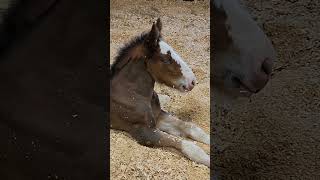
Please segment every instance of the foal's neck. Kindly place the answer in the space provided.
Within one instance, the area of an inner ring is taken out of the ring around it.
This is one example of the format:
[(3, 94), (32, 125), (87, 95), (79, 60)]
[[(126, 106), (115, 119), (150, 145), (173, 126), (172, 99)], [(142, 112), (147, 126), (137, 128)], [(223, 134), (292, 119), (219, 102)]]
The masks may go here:
[(128, 88), (128, 93), (134, 93), (129, 95), (134, 97), (134, 94), (138, 95), (145, 97), (152, 97), (155, 82), (154, 80), (149, 73), (146, 66), (144, 59), (141, 57), (140, 59), (132, 60), (122, 69), (119, 75), (121, 76), (121, 81), (120, 83), (126, 88)]

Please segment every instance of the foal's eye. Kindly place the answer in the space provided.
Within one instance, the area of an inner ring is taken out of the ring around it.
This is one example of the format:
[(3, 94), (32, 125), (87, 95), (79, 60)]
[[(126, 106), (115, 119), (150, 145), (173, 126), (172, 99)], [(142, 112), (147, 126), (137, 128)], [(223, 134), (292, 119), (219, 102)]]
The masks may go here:
[(170, 58), (166, 59), (162, 62), (165, 64), (171, 64), (172, 63), (172, 59)]
[(169, 51), (168, 51), (167, 52), (168, 57), (163, 59), (163, 63), (166, 64), (170, 64), (174, 61), (173, 60), (171, 56), (171, 52)]

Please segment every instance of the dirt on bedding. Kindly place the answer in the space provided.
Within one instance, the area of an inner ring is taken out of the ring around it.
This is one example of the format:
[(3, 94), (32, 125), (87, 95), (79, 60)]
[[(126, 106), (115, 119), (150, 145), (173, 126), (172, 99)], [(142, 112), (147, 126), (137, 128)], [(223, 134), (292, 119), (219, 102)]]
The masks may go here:
[[(126, 43), (132, 38), (142, 33), (151, 29), (152, 23), (159, 17), (162, 19), (163, 27), (162, 33), (167, 43), (171, 45), (192, 68), (199, 82), (191, 92), (183, 94), (175, 90), (168, 88), (163, 85), (156, 85), (156, 91), (160, 94), (165, 95), (171, 99), (165, 104), (164, 109), (168, 111), (182, 120), (194, 122), (202, 128), (208, 133), (210, 132), (210, 92), (209, 88), (210, 84), (209, 76), (210, 63), (209, 59), (210, 55), (210, 43), (209, 2), (163, 1), (157, 0), (153, 1), (141, 0), (112, 0), (110, 4), (111, 8), (110, 18), (111, 24), (110, 30), (111, 34), (111, 64), (117, 53), (118, 49)], [(185, 158), (178, 152), (173, 149), (163, 148), (149, 148), (140, 145), (126, 133), (114, 130), (111, 130), (110, 140), (111, 148), (111, 171), (111, 179), (157, 179), (161, 180), (168, 179), (185, 179), (196, 180), (209, 179), (209, 170), (206, 166), (195, 163)], [(209, 153), (209, 147), (198, 143), (202, 147)]]
[(275, 0), (267, 1), (245, 0), (244, 4), (248, 7), (249, 11), (257, 20), (271, 39), (278, 53), (278, 59), (275, 63), (275, 70), (271, 81), (263, 91), (249, 100), (245, 99), (239, 100), (235, 105), (234, 109), (224, 117), (214, 117), (214, 140), (223, 151), (215, 153), (212, 160), (221, 179), (320, 179), (320, 61), (320, 1), (288, 1)]

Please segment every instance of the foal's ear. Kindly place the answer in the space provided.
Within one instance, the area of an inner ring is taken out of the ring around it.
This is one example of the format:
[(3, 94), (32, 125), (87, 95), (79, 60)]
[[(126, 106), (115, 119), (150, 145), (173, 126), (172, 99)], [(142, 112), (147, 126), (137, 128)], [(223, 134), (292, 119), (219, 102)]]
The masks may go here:
[(162, 23), (160, 18), (158, 18), (156, 22), (156, 25), (159, 31), (160, 33), (162, 29)]
[(160, 36), (160, 32), (157, 26), (157, 24), (153, 23), (151, 31), (149, 33), (147, 41), (147, 45), (152, 48), (156, 48), (158, 44)]

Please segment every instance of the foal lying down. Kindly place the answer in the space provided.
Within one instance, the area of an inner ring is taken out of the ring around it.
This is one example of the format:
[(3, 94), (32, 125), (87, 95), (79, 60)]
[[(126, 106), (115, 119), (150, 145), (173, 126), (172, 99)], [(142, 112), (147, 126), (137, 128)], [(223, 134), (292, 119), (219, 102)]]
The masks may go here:
[(139, 143), (146, 146), (155, 147), (171, 147), (178, 150), (191, 160), (205, 165), (210, 167), (210, 158), (207, 153), (193, 142), (184, 138), (188, 138), (202, 143), (209, 144), (211, 137), (193, 123), (180, 120), (161, 109), (158, 96), (154, 89), (155, 82), (161, 83), (183, 92), (191, 91), (195, 85), (196, 79), (192, 71), (182, 59), (163, 39), (161, 34), (162, 24), (159, 18), (153, 25), (150, 32), (144, 33), (132, 41), (121, 49), (115, 61), (111, 67), (111, 110), (110, 114), (111, 122), (111, 128), (128, 132)]

